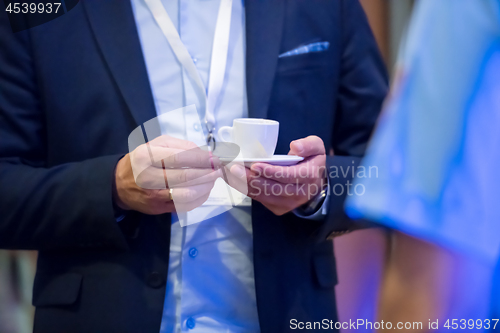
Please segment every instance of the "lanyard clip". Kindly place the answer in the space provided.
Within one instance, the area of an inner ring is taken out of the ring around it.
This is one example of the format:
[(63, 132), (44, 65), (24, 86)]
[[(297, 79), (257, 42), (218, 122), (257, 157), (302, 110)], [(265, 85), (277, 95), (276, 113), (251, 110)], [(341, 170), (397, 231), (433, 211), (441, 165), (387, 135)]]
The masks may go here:
[(205, 121), (208, 133), (207, 137), (206, 138), (207, 144), (211, 151), (214, 151), (216, 147), (216, 141), (213, 131), (215, 128), (215, 126), (211, 123), (207, 121)]
[(207, 144), (212, 152), (213, 151), (214, 151), (216, 147), (216, 141), (214, 135), (211, 133), (210, 132), (207, 136)]

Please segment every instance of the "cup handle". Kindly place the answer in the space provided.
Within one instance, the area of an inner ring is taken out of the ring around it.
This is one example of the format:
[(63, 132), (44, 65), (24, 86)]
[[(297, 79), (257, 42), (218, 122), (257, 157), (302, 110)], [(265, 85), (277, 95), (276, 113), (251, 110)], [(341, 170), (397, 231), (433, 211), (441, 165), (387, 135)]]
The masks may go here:
[[(229, 126), (224, 126), (220, 128), (218, 132), (219, 139), (224, 142), (231, 142), (231, 139), (233, 128)], [(226, 134), (229, 137), (225, 137)]]

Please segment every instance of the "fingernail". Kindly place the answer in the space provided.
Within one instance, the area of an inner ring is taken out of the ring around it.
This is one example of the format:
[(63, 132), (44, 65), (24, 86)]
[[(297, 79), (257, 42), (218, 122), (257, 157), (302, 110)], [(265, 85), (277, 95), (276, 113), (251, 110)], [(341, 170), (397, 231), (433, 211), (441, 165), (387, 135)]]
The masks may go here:
[(303, 144), (298, 140), (296, 141), (294, 141), (294, 145), (297, 151), (300, 152), (304, 149)]
[(251, 170), (260, 175), (262, 172), (262, 168), (258, 166), (252, 165), (251, 168)]
[(244, 167), (241, 166), (236, 164), (231, 167), (230, 172), (234, 175), (239, 178), (242, 178), (247, 175), (246, 174)]
[(223, 175), (222, 168), (219, 168), (215, 170), (216, 176), (218, 177), (222, 177)]

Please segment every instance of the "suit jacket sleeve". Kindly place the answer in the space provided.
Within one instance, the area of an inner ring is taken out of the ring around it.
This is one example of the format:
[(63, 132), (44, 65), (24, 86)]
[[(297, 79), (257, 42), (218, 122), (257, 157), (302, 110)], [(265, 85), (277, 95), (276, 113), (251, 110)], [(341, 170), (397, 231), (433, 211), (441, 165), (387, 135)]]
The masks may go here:
[(388, 80), (386, 70), (364, 12), (358, 0), (342, 0), (342, 19), (341, 28), (342, 34), (341, 67), (336, 115), (332, 145), (335, 155), (327, 157), (327, 168), (330, 178), (330, 196), (328, 205), (328, 213), (322, 232), (326, 238), (332, 231), (344, 231), (359, 227), (350, 220), (344, 213), (344, 201), (348, 192), (353, 193), (352, 183), (353, 167), (355, 171), (364, 153), (388, 89)]
[(45, 141), (44, 111), (42, 109), (42, 101), (45, 96), (38, 96), (37, 89), (36, 70), (33, 66), (28, 31), (12, 33), (5, 12), (0, 17), (0, 225), (0, 248), (13, 249), (35, 249), (39, 250), (64, 247), (79, 248), (105, 247), (127, 249), (127, 244), (124, 236), (114, 219), (112, 200), (112, 184), (115, 166), (121, 155), (103, 157), (46, 168), (48, 148)]

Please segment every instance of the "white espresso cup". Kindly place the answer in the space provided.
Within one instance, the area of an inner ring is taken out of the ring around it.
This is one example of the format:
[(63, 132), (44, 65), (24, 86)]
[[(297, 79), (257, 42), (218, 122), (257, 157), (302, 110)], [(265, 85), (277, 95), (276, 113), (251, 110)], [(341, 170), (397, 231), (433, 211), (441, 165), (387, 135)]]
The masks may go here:
[(249, 118), (239, 118), (233, 120), (233, 126), (224, 126), (219, 129), (218, 134), (220, 140), (226, 142), (231, 142), (239, 146), (243, 158), (268, 158), (273, 156), (277, 142), (279, 130), (279, 122), (273, 120)]

